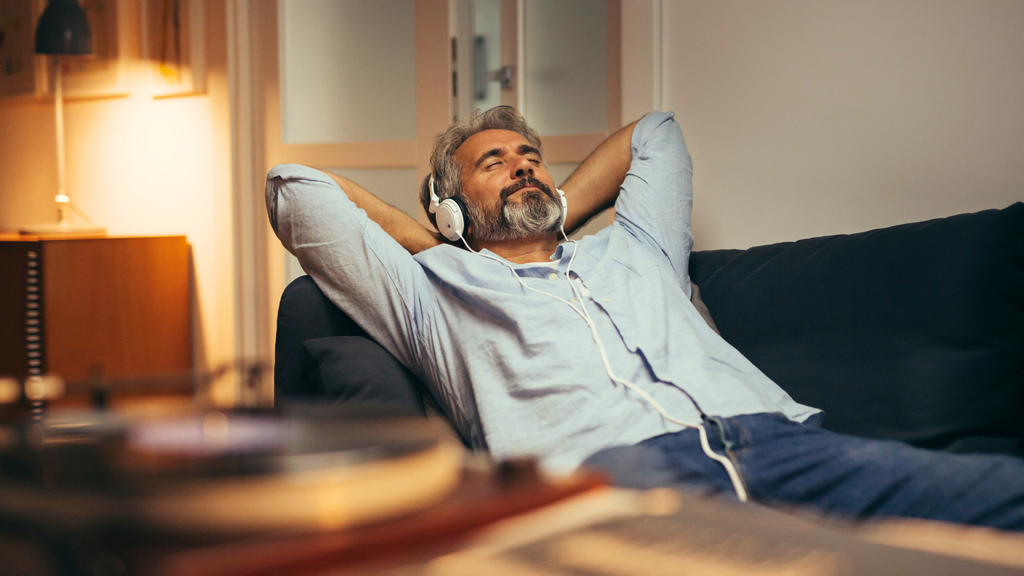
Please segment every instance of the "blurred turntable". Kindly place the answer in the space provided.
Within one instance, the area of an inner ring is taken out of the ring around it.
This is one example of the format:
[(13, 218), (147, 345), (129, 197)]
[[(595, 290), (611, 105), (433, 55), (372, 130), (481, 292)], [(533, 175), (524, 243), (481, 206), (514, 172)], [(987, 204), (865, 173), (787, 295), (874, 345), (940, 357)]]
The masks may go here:
[(191, 403), (158, 410), (115, 411), (102, 409), (39, 408), (62, 396), (66, 388), (58, 379), (37, 379), (12, 392), (9, 383), (0, 386), (0, 406), (6, 407), (0, 429), (0, 565), (0, 574), (31, 573), (72, 574), (147, 574), (167, 570), (165, 559), (189, 550), (266, 537), (295, 543), (317, 534), (350, 534), (354, 546), (333, 544), (332, 563), (370, 557), (397, 547), (402, 549), (446, 541), (508, 514), (533, 508), (600, 484), (596, 477), (583, 477), (552, 484), (539, 479), (531, 463), (465, 466), (468, 454), (444, 421), (399, 415), (386, 408), (294, 405), (286, 409), (217, 410)]

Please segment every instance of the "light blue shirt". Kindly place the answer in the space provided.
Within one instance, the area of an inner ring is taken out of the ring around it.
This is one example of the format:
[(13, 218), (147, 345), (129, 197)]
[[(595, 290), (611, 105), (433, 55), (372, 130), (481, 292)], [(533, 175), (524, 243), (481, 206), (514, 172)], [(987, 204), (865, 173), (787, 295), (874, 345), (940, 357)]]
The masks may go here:
[[(609, 379), (589, 326), (567, 303), (524, 289), (505, 264), (451, 245), (438, 246), (411, 256), (349, 199), (330, 178), (312, 168), (281, 164), (268, 173), (266, 199), (271, 223), (281, 241), (329, 298), (425, 383), (457, 428), (476, 447), (489, 450), (495, 458), (536, 455), (549, 469), (570, 470), (601, 448), (633, 444), (682, 427), (667, 421), (635, 392)], [(632, 163), (617, 200), (614, 223), (594, 236), (558, 246), (551, 263), (510, 264), (528, 286), (571, 302), (574, 297), (565, 276), (572, 253), (577, 252), (571, 268), (615, 374), (646, 390), (674, 418), (697, 426), (703, 413), (720, 417), (777, 411), (798, 422), (819, 411), (797, 403), (708, 326), (691, 303), (688, 264), (691, 247), (692, 163), (680, 130), (671, 113), (654, 112), (641, 119), (632, 134)]]

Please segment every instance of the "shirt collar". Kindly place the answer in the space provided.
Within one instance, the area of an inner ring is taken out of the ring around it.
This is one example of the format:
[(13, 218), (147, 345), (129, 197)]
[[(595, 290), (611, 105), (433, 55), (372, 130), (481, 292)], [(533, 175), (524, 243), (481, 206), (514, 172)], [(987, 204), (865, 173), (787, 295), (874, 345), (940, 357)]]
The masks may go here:
[(570, 242), (566, 242), (559, 245), (551, 256), (549, 262), (514, 263), (509, 261), (486, 248), (480, 249), (479, 254), (487, 254), (505, 261), (518, 270), (524, 270), (534, 268), (540, 268), (547, 269), (553, 266), (560, 267), (564, 264), (568, 263), (574, 252), (576, 244)]

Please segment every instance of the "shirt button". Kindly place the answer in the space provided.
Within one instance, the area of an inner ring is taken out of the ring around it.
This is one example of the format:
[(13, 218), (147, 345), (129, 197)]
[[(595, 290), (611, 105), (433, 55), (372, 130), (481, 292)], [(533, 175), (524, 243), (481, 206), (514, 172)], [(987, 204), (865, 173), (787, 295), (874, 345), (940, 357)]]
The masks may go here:
[(608, 298), (602, 298), (603, 301), (607, 303), (610, 303), (610, 299)]
[(556, 273), (550, 273), (548, 277), (548, 278), (552, 280), (556, 280), (558, 276), (557, 275)]

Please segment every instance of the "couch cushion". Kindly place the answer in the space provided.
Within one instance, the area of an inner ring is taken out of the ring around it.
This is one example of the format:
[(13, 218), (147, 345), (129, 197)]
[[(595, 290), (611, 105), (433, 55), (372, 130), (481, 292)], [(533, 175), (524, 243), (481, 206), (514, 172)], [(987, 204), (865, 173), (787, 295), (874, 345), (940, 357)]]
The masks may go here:
[(723, 250), (693, 253), (690, 272), (723, 337), (800, 402), (826, 410), (825, 428), (868, 437), (894, 438), (929, 447), (944, 447), (967, 438), (1024, 438), (1024, 277), (1024, 204), (1018, 203), (1002, 210), (991, 210), (855, 234), (817, 238), (740, 250)]
[(314, 389), (323, 390), (324, 396), (339, 403), (354, 404), (373, 404), (390, 406), (409, 414), (425, 415), (422, 387), (418, 380), (389, 353), (373, 340), (360, 336), (334, 336), (307, 340), (303, 344), (307, 352), (306, 381)]
[(309, 276), (301, 276), (290, 283), (282, 293), (278, 314), (275, 347), (275, 400), (317, 397), (323, 396), (324, 389), (309, 385), (305, 377), (307, 352), (303, 345), (307, 340), (331, 336), (366, 336), (365, 332), (352, 320), (328, 300)]

